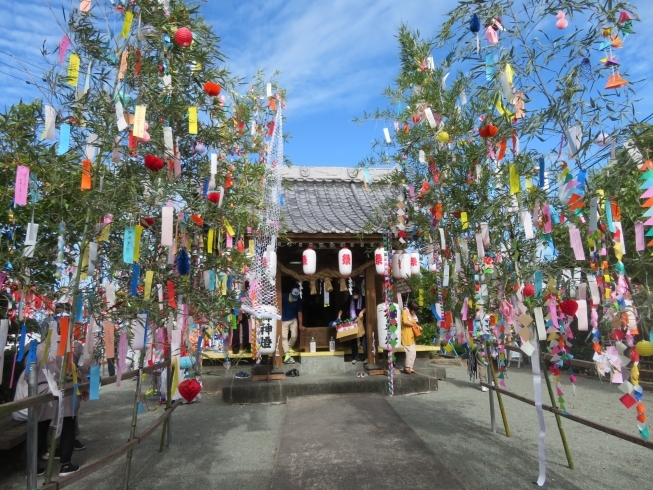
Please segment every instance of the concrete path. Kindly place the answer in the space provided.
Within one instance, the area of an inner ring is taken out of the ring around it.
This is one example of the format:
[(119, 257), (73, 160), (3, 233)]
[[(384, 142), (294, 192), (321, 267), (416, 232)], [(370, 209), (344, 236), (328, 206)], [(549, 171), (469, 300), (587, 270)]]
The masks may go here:
[(385, 397), (372, 394), (355, 395), (327, 395), (297, 398), (288, 401), (270, 489), (277, 490), (292, 488), (311, 489), (374, 489), (378, 488), (443, 489), (453, 490), (466, 488), (450, 472), (417, 434), (404, 421), (390, 405)]

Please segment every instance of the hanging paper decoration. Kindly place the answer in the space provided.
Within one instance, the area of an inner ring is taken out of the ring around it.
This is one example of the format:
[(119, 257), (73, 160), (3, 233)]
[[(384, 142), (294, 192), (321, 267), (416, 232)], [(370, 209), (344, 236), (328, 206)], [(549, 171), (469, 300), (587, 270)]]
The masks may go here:
[(144, 163), (145, 167), (149, 169), (150, 171), (157, 172), (162, 169), (165, 165), (164, 160), (151, 154), (149, 154), (144, 157)]
[(221, 86), (218, 84), (214, 82), (206, 82), (203, 87), (205, 93), (211, 97), (218, 97), (221, 91)]
[(190, 267), (191, 267), (189, 254), (184, 246), (179, 251), (176, 258), (176, 262), (177, 270), (180, 275), (188, 275), (190, 272)]
[(561, 30), (562, 30), (568, 27), (568, 22), (565, 17), (565, 13), (561, 11), (559, 11), (556, 17), (557, 17), (556, 27)]
[(480, 45), (479, 32), (481, 27), (481, 23), (478, 16), (475, 12), (470, 20), (469, 27), (470, 31), (476, 36), (477, 54), (481, 55), (480, 54)]
[(316, 252), (312, 248), (308, 247), (307, 249), (303, 251), (302, 256), (302, 262), (303, 270), (304, 274), (309, 275), (313, 275), (316, 271)]
[(183, 47), (189, 47), (193, 40), (193, 35), (189, 28), (181, 27), (175, 32), (174, 37), (175, 42), (179, 45)]
[(345, 278), (349, 277), (352, 271), (352, 253), (346, 246), (339, 251), (338, 256), (339, 271), (341, 275)]

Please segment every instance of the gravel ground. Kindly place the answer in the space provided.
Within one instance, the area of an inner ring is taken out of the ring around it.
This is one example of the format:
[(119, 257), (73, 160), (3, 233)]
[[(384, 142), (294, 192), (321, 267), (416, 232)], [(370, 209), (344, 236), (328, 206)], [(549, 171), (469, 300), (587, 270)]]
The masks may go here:
[[(160, 429), (135, 448), (132, 466), (131, 488), (164, 489), (177, 488), (264, 489), (269, 487), (286, 411), (286, 405), (223, 405), (218, 392), (203, 393), (201, 403), (178, 407), (173, 416), (173, 439), (170, 448), (159, 454)], [(511, 489), (536, 488), (533, 484), (538, 475), (537, 442), (539, 430), (534, 407), (504, 396), (504, 402), (512, 434), (511, 439), (505, 436), (497, 404), (497, 434), (490, 431), (489, 397), (469, 381), (465, 367), (447, 366), (447, 381), (440, 381), (438, 392), (387, 399), (399, 415), (423, 440), (431, 451), (470, 489)], [(653, 477), (653, 456), (647, 449), (567, 420), (563, 421), (576, 469), (569, 470), (553, 415), (545, 411), (546, 428), (547, 488), (570, 490), (582, 489), (649, 488)], [(87, 450), (75, 453), (73, 460), (79, 464), (90, 463), (128, 439), (135, 381), (126, 381), (120, 389), (113, 386), (103, 387), (100, 401), (83, 403), (80, 419), (82, 434)], [(568, 411), (632, 434), (636, 433), (634, 409), (626, 410), (618, 400), (620, 393), (617, 387), (597, 380), (579, 377), (575, 397), (568, 381), (564, 382)], [(70, 488), (77, 489), (122, 489), (125, 456)], [(509, 390), (533, 399), (532, 375), (529, 368), (511, 368), (507, 382)], [(0, 474), (0, 489), (25, 489), (24, 472)], [(162, 413), (158, 410), (139, 415), (139, 432)], [(303, 429), (293, 424), (293, 431)]]
[[(447, 382), (440, 382), (439, 392), (416, 396), (397, 397), (390, 400), (392, 406), (456, 475), (472, 489), (510, 489), (533, 488), (538, 476), (537, 444), (539, 429), (535, 408), (508, 397), (503, 398), (512, 437), (506, 438), (497, 402), (497, 435), (490, 431), (489, 396), (470, 383), (466, 368), (447, 366)], [(547, 488), (568, 490), (581, 489), (649, 488), (653, 477), (653, 454), (647, 449), (568, 420), (562, 419), (576, 470), (569, 470), (553, 413), (545, 412), (546, 432)], [(631, 434), (637, 433), (634, 409), (628, 410), (619, 402), (620, 392), (616, 386), (594, 379), (578, 377), (576, 397), (569, 382), (563, 379), (568, 412)], [(532, 399), (534, 390), (530, 368), (510, 369), (507, 385), (510, 391)], [(543, 381), (543, 398), (548, 405), (548, 393)]]

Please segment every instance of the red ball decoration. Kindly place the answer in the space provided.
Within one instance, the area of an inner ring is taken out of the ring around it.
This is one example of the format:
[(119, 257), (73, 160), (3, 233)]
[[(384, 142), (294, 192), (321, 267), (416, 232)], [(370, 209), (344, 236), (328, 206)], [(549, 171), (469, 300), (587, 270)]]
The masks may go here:
[(174, 37), (175, 42), (179, 45), (183, 47), (189, 47), (193, 41), (193, 37), (192, 33), (189, 29), (185, 27), (181, 27), (175, 32)]
[(192, 402), (195, 398), (201, 391), (201, 386), (199, 382), (195, 379), (191, 378), (183, 381), (178, 385), (178, 389), (179, 393), (188, 403)]
[(523, 295), (526, 297), (533, 297), (535, 293), (535, 289), (533, 285), (532, 284), (528, 284), (524, 286), (523, 291)]
[(578, 309), (578, 305), (576, 301), (569, 299), (568, 299), (561, 302), (560, 307), (561, 310), (565, 315), (573, 317), (576, 313)]
[(206, 82), (204, 85), (204, 90), (207, 94), (208, 95), (212, 97), (216, 97), (220, 94), (221, 90), (221, 86), (218, 84), (214, 82)]
[(148, 169), (152, 171), (157, 172), (162, 169), (165, 165), (164, 160), (160, 158), (150, 154), (149, 154), (144, 157), (144, 164)]
[(140, 226), (144, 228), (144, 229), (148, 229), (154, 225), (155, 221), (153, 218), (149, 217), (141, 217), (140, 222)]
[(217, 204), (220, 200), (220, 192), (214, 191), (210, 191), (212, 192), (208, 192), (206, 198), (210, 201)]

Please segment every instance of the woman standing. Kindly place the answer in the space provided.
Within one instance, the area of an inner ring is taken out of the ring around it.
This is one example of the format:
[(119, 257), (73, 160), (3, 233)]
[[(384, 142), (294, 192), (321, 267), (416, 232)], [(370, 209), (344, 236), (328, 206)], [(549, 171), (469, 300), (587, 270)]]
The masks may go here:
[(404, 348), (406, 357), (405, 366), (403, 372), (407, 374), (416, 374), (413, 368), (416, 357), (415, 333), (421, 332), (421, 328), (418, 324), (417, 312), (419, 307), (418, 303), (415, 301), (410, 301), (407, 306), (402, 312), (401, 325), (402, 345)]

